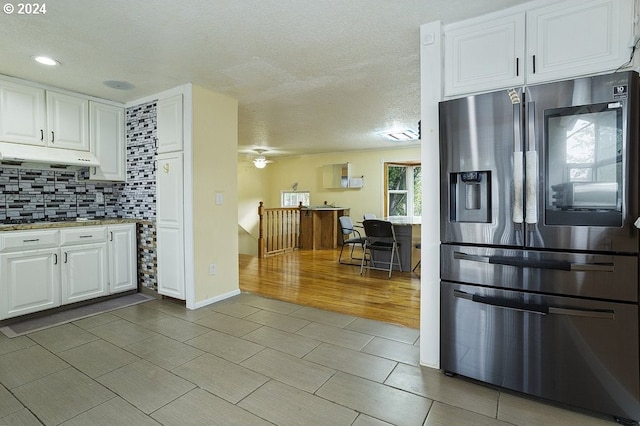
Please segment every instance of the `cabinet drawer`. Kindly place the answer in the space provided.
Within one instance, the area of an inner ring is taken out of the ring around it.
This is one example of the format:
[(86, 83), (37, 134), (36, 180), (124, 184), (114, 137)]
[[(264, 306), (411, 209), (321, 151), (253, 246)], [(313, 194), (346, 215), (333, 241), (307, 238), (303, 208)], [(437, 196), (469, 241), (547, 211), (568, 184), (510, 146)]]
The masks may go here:
[(39, 230), (37, 231), (26, 231), (6, 232), (0, 233), (0, 251), (4, 252), (45, 248), (58, 247), (60, 239), (58, 230)]
[(87, 244), (95, 242), (103, 242), (107, 240), (107, 231), (106, 227), (79, 227), (75, 228), (61, 230), (61, 246), (75, 245), (80, 244)]

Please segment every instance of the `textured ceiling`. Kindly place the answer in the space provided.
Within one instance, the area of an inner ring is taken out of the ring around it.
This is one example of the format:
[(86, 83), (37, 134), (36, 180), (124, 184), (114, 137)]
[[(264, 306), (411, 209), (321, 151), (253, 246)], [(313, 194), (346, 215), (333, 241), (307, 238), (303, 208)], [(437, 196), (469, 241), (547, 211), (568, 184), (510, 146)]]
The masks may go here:
[[(267, 156), (294, 155), (357, 149), (372, 149), (399, 146), (378, 136), (376, 132), (395, 127), (416, 129), (420, 111), (419, 26), (439, 19), (445, 24), (523, 3), (519, 0), (162, 0), (147, 1), (57, 0), (46, 3), (46, 14), (38, 16), (0, 14), (0, 73), (120, 102), (129, 102), (189, 82), (229, 95), (239, 101), (239, 152), (249, 152), (256, 148), (268, 149)], [(30, 58), (37, 54), (46, 54), (59, 60), (62, 65), (51, 70), (35, 63)], [(111, 89), (101, 83), (107, 80), (129, 81), (136, 87), (129, 91)]]

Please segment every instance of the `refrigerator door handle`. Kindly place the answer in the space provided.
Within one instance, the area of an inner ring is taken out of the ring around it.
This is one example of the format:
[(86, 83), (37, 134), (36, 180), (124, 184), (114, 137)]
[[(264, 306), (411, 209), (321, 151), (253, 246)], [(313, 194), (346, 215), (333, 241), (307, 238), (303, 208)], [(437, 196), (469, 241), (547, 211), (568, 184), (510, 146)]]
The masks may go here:
[(549, 307), (549, 314), (573, 316), (592, 318), (606, 319), (615, 320), (615, 312), (611, 310), (596, 310), (574, 309), (569, 308)]
[(476, 303), (482, 304), (505, 309), (541, 315), (546, 315), (550, 312), (548, 306), (527, 303), (498, 297), (484, 296), (475, 294), (471, 294), (458, 290), (454, 290), (453, 293), (454, 297), (469, 300)]
[(521, 125), (521, 103), (513, 103), (514, 137), (513, 170), (513, 178), (514, 200), (512, 215), (512, 219), (513, 223), (522, 224), (524, 221), (523, 194), (524, 176), (522, 144)]
[(526, 166), (525, 178), (526, 182), (525, 219), (526, 223), (531, 224), (536, 224), (538, 221), (538, 212), (537, 208), (538, 200), (537, 192), (538, 188), (538, 155), (537, 151), (527, 151), (525, 156)]
[(453, 258), (459, 260), (465, 260), (500, 265), (521, 267), (543, 269), (562, 270), (566, 271), (599, 272), (614, 272), (614, 263), (574, 263), (562, 260), (545, 260), (527, 259), (518, 257), (500, 256), (488, 256), (476, 255), (459, 252), (453, 252)]
[(454, 297), (471, 301), (477, 303), (487, 305), (494, 307), (539, 315), (550, 315), (548, 314), (602, 319), (615, 320), (615, 312), (611, 310), (601, 310), (579, 309), (555, 307), (542, 304), (534, 304), (498, 297), (484, 296), (465, 292), (458, 290), (453, 290)]
[(513, 213), (512, 222), (520, 224), (524, 222), (523, 195), (523, 184), (524, 180), (523, 171), (523, 153), (515, 151), (513, 158), (513, 171), (514, 175), (513, 178), (514, 196)]
[(529, 224), (536, 224), (538, 221), (538, 154), (536, 150), (535, 125), (535, 103), (531, 102), (527, 104), (528, 116), (527, 114), (528, 138), (528, 148), (525, 157), (526, 166), (525, 173), (526, 190), (525, 209), (525, 221)]

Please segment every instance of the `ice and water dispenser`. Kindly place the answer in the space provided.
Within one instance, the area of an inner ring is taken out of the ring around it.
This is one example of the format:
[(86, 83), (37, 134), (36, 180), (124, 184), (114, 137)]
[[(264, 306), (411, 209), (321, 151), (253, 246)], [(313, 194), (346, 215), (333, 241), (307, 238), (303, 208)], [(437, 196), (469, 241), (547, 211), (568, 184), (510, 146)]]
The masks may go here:
[(453, 222), (464, 222), (487, 223), (491, 222), (491, 171), (468, 171), (466, 172), (458, 172), (450, 174), (449, 198), (451, 203), (450, 210), (450, 220)]

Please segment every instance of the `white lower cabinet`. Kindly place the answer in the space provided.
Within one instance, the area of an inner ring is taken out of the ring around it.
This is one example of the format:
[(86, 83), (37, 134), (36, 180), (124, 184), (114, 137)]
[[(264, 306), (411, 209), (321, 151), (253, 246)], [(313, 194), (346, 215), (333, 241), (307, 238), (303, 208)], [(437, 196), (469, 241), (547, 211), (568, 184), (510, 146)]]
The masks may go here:
[(62, 258), (61, 277), (62, 286), (61, 299), (62, 305), (86, 300), (107, 295), (108, 273), (107, 266), (108, 258), (106, 241), (101, 243), (63, 247), (61, 253)]
[(134, 224), (123, 224), (121, 225), (112, 225), (108, 226), (109, 272), (109, 293), (113, 293), (137, 289), (136, 235)]
[(49, 309), (63, 305), (91, 299), (119, 292), (137, 289), (137, 261), (135, 223), (103, 226), (81, 226), (56, 229), (0, 232), (0, 320)]
[(4, 253), (0, 254), (0, 319), (4, 319), (57, 307), (60, 305), (60, 275), (59, 248), (44, 249)]

